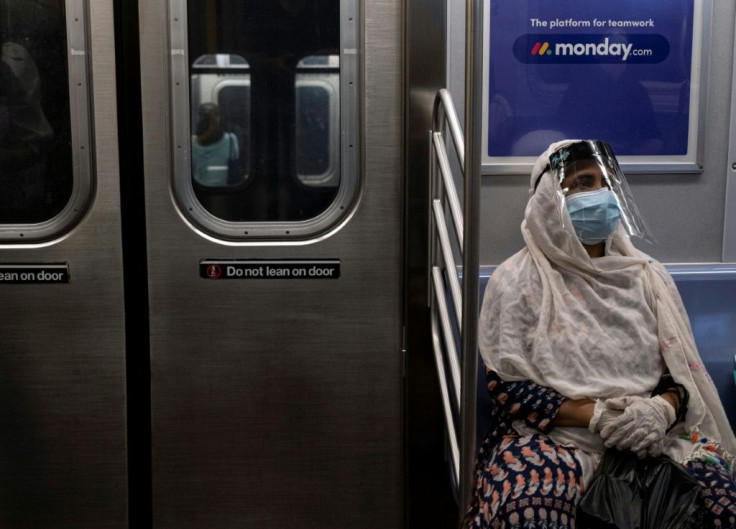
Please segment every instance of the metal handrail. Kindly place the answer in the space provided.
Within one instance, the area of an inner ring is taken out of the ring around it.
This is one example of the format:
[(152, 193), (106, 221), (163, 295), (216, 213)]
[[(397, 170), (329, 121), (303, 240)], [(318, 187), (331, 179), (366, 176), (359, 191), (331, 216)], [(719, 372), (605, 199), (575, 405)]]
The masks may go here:
[[(446, 351), (452, 377), (453, 387), (456, 399), (456, 410), (461, 409), (461, 374), (459, 358), (453, 335), (451, 319), (445, 299), (438, 299), (437, 311), (433, 311), (433, 315), (439, 315), (441, 325), (443, 342), (437, 342), (441, 347), (441, 343), (445, 343), (445, 349), (434, 350), (436, 354)], [(435, 266), (432, 270), (432, 279), (435, 294), (441, 292), (443, 287), (442, 274), (439, 267)], [(433, 332), (433, 336), (439, 337), (437, 332)], [(437, 329), (435, 325), (432, 329)]]
[(456, 483), (460, 483), (460, 454), (453, 416), (452, 407), (450, 400), (446, 374), (442, 352), (442, 342), (436, 331), (437, 325), (437, 315), (434, 311), (431, 315), (432, 319), (432, 329), (433, 347), (435, 362), (437, 369), (443, 407), (450, 446), (450, 452), (452, 459), (452, 466)]
[[(466, 147), (450, 93), (444, 89), (439, 91), (435, 100), (430, 145), (430, 294), (433, 351), (438, 374), (454, 477), (459, 488), (461, 517), (472, 498), (473, 463), (475, 456), (475, 429), (477, 356), (478, 268), (477, 235), (472, 231), (477, 225), (477, 210), (479, 190), (479, 163), (476, 171), (465, 171)], [(444, 128), (448, 126), (463, 175), (464, 203), (460, 204), (447, 154)], [(447, 225), (446, 208), (450, 211), (456, 243), (463, 260), (463, 274), (462, 289), (453, 252), (450, 230)], [(447, 298), (449, 289), (462, 350), (461, 365)], [(454, 416), (460, 418), (460, 436), (456, 428)], [(445, 362), (449, 365), (450, 380), (449, 384)], [(449, 387), (452, 387), (455, 398), (451, 399)]]
[(479, 277), (479, 230), (482, 129), (484, 25), (484, 0), (466, 0), (465, 83), (465, 136), (463, 171), (464, 175), (464, 235), (466, 246), (463, 252), (463, 339), (462, 394), (463, 410), (460, 428), (462, 443), (461, 453), (460, 508), (460, 520), (472, 500), (475, 488), (474, 473), (476, 458), (476, 409), (477, 395), (478, 347)]
[[(433, 119), (432, 141), (431, 150), (438, 156), (439, 167), (443, 183), (457, 238), (461, 251), (463, 247), (463, 239), (464, 225), (462, 211), (453, 180), (444, 140), (443, 128), (445, 121), (449, 127), (462, 172), (464, 173), (464, 153), (459, 149), (464, 149), (465, 143), (459, 127), (459, 123), (450, 91), (441, 88), (435, 100)], [(434, 159), (430, 162), (434, 164)]]
[[(432, 207), (438, 240), (439, 242), (445, 269), (453, 270), (457, 269), (452, 251), (449, 232), (447, 229), (442, 203), (440, 200), (436, 199), (432, 201)], [(461, 325), (462, 319), (462, 293), (459, 278), (457, 274), (449, 274), (447, 278), (452, 296), (453, 304), (458, 324)]]
[(443, 126), (443, 122), (447, 122), (460, 164), (461, 171), (465, 172), (465, 144), (461, 127), (450, 92), (445, 89), (440, 89), (434, 102), (433, 123), (433, 131), (441, 132)]

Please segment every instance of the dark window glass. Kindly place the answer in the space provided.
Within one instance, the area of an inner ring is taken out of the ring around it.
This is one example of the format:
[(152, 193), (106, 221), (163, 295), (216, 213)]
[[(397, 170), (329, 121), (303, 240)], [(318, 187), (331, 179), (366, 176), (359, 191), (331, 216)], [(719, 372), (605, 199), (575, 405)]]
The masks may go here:
[(297, 86), (297, 93), (297, 170), (299, 175), (305, 177), (322, 175), (328, 172), (330, 165), (330, 122), (330, 94), (324, 87), (306, 86)]
[(71, 197), (73, 182), (72, 145), (69, 99), (66, 24), (64, 0), (0, 0), (0, 38), (2, 42), (2, 56), (0, 62), (0, 224), (41, 223), (59, 214)]
[(307, 56), (298, 63), (296, 81), (296, 109), (297, 113), (296, 136), (297, 174), (300, 181), (304, 184), (314, 186), (336, 186), (340, 184), (339, 147), (339, 126), (337, 122), (340, 78), (339, 73), (339, 56), (331, 55)]
[(230, 84), (224, 83), (217, 95), (217, 101), (223, 115), (223, 128), (235, 134), (238, 140), (239, 152), (239, 157), (243, 174), (247, 177), (250, 159), (250, 88), (249, 84), (234, 83)]
[[(192, 138), (192, 181), (196, 196), (205, 209), (220, 219), (239, 222), (301, 221), (313, 218), (324, 212), (334, 201), (339, 189), (340, 147), (339, 140), (340, 121), (339, 102), (340, 0), (214, 0), (188, 0), (188, 44)], [(206, 164), (201, 162), (203, 156), (210, 156)], [(206, 149), (197, 143), (204, 139)]]

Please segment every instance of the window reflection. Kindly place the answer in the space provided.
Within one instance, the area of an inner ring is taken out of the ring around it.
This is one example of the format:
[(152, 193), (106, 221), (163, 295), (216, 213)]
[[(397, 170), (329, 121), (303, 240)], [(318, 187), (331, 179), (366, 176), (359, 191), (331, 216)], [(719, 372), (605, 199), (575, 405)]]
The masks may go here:
[(223, 128), (218, 105), (213, 103), (205, 103), (199, 106), (198, 120), (195, 133), (192, 138), (192, 164), (194, 181), (206, 188), (232, 188), (242, 185), (245, 181), (245, 174), (236, 167), (240, 156), (237, 135)]
[(229, 220), (237, 216), (236, 203), (234, 195), (244, 190), (249, 181), (250, 107), (250, 75), (247, 61), (240, 56), (226, 54), (203, 55), (194, 61), (191, 82), (192, 121), (191, 154), (193, 186), (198, 199), (209, 212)]
[(21, 0), (0, 0), (0, 39), (3, 43), (0, 64), (0, 224), (38, 223), (50, 219), (59, 213), (70, 198), (72, 186), (71, 129), (70, 123), (65, 10), (63, 1), (32, 2)]
[(337, 186), (339, 182), (339, 124), (338, 120), (339, 84), (339, 56), (312, 56), (302, 59), (297, 65), (296, 88), (296, 156), (297, 175), (300, 181), (307, 185), (322, 185)]
[[(340, 0), (311, 0), (264, 2), (257, 0), (217, 1), (188, 0), (188, 30), (192, 151), (192, 182), (197, 199), (213, 215), (227, 221), (299, 221), (313, 218), (328, 209), (337, 196), (340, 180)], [(198, 138), (204, 112), (214, 112), (214, 107), (205, 105), (217, 105), (218, 123), (203, 141), (219, 138), (218, 143), (202, 144)], [(228, 166), (233, 160), (232, 142), (237, 143), (238, 185), (222, 185), (230, 179)], [(203, 154), (211, 158), (203, 171)]]

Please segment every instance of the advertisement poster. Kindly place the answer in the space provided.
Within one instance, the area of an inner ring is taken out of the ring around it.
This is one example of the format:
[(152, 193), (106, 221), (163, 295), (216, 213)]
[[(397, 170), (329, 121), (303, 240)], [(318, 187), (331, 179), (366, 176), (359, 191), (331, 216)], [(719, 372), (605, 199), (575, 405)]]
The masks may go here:
[(486, 116), (484, 162), (537, 156), (553, 141), (565, 138), (601, 139), (610, 143), (616, 155), (680, 160), (692, 153), (697, 126), (695, 122), (699, 84), (699, 61), (694, 61), (694, 42), (698, 43), (697, 0), (642, 1), (638, 0), (528, 0), (490, 0), (487, 8), (484, 112)]

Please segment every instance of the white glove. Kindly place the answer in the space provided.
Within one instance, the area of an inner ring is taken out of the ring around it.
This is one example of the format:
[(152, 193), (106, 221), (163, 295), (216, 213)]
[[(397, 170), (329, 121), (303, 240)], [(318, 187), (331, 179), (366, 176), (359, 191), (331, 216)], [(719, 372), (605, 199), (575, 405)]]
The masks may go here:
[(613, 410), (622, 410), (623, 414), (600, 429), (601, 436), (604, 440), (604, 445), (610, 448), (614, 446), (619, 450), (629, 450), (635, 453), (640, 459), (647, 455), (654, 456), (661, 454), (667, 429), (674, 422), (676, 415), (674, 408), (664, 399), (660, 396), (649, 398), (628, 396), (609, 399), (605, 401), (606, 408)]
[(598, 399), (595, 403), (593, 416), (590, 421), (588, 429), (592, 433), (597, 433), (623, 415), (623, 411), (619, 410), (609, 409), (606, 405), (605, 401)]

